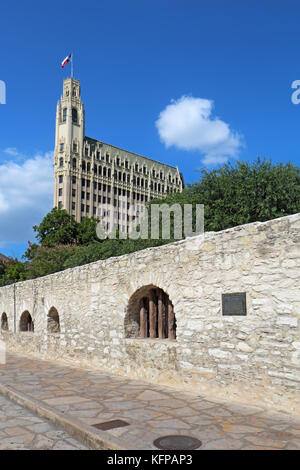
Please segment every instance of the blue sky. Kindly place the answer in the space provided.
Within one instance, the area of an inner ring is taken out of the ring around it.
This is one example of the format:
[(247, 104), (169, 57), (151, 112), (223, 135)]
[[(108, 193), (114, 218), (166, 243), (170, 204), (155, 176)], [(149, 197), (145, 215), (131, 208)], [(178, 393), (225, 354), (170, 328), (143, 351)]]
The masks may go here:
[(298, 1), (214, 0), (207, 2), (196, 0), (71, 0), (44, 2), (19, 0), (1, 4), (0, 55), (0, 79), (6, 83), (6, 105), (0, 104), (0, 252), (17, 257), (23, 253), (28, 239), (33, 240), (32, 225), (37, 224), (52, 207), (52, 153), (54, 144), (55, 108), (62, 89), (62, 81), (70, 72), (70, 65), (62, 70), (59, 63), (73, 50), (74, 56), (74, 76), (80, 80), (86, 113), (86, 135), (179, 167), (187, 182), (197, 181), (200, 167), (214, 168), (224, 161), (237, 158), (251, 161), (259, 155), (269, 157), (275, 162), (291, 162), (300, 165), (300, 107), (291, 103), (291, 83), (300, 78), (299, 29), (300, 6)]

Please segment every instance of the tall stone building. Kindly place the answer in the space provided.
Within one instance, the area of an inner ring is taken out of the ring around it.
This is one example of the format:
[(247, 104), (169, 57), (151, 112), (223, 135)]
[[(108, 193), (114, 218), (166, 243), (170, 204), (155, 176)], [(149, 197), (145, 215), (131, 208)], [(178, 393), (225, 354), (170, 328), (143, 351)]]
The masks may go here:
[(151, 199), (163, 197), (171, 192), (182, 191), (184, 184), (182, 175), (177, 167), (170, 166), (85, 136), (85, 115), (84, 106), (82, 101), (79, 81), (73, 78), (68, 78), (63, 81), (63, 94), (57, 105), (54, 162), (55, 183), (54, 188), (54, 207), (64, 208), (79, 221), (84, 216), (106, 219), (106, 226), (108, 230), (113, 222), (121, 232), (128, 232), (129, 224), (135, 219), (136, 214), (140, 214), (144, 211), (145, 203)]

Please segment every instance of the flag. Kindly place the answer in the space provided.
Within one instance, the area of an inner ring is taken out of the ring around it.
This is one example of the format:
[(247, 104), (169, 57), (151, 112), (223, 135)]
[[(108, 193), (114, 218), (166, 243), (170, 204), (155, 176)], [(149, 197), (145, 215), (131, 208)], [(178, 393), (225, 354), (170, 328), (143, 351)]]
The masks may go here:
[(62, 67), (63, 68), (64, 68), (66, 64), (72, 60), (72, 54), (69, 55), (63, 60), (61, 65)]

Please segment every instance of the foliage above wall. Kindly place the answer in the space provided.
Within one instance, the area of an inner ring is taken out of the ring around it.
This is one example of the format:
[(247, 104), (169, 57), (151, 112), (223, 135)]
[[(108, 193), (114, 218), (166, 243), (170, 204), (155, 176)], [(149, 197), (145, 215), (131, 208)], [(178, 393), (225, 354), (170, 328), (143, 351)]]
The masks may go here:
[[(265, 159), (258, 159), (251, 165), (246, 162), (239, 162), (224, 165), (218, 169), (210, 171), (202, 169), (200, 181), (188, 186), (183, 192), (170, 194), (165, 199), (154, 199), (148, 205), (150, 215), (153, 204), (194, 204), (204, 204), (205, 231), (217, 231), (243, 224), (259, 221), (264, 221), (300, 212), (300, 169), (292, 164), (273, 164)], [(153, 246), (157, 246), (174, 241), (171, 228), (171, 238), (167, 240), (163, 239), (151, 240), (114, 239), (98, 240), (96, 233), (97, 219), (84, 217), (80, 223), (65, 211), (54, 208), (51, 212), (47, 214), (39, 225), (34, 226), (38, 243), (30, 243), (22, 261), (16, 259), (4, 260), (0, 259), (0, 286), (28, 279), (32, 279), (79, 265), (129, 253)]]

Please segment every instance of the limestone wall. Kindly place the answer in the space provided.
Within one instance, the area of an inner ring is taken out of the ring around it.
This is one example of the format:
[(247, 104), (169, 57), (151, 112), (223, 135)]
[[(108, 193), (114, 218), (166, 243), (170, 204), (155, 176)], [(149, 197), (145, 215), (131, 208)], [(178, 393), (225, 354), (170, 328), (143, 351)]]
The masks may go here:
[[(288, 411), (299, 411), (300, 353), (299, 322), (300, 316), (300, 214), (262, 223), (254, 223), (219, 232), (211, 232), (172, 244), (94, 263), (0, 289), (0, 315), (6, 312), (10, 331), (1, 333), (9, 349), (89, 366), (196, 390), (201, 394), (207, 394), (255, 403), (261, 402)], [(124, 327), (130, 298), (139, 288), (150, 285), (157, 286), (168, 294), (175, 310), (177, 326), (177, 340), (170, 340), (125, 338)], [(222, 316), (222, 293), (246, 292), (247, 316)], [(47, 330), (47, 315), (52, 306), (59, 312), (61, 333), (50, 334)], [(34, 322), (35, 333), (19, 332), (20, 315), (26, 310), (30, 311)]]

